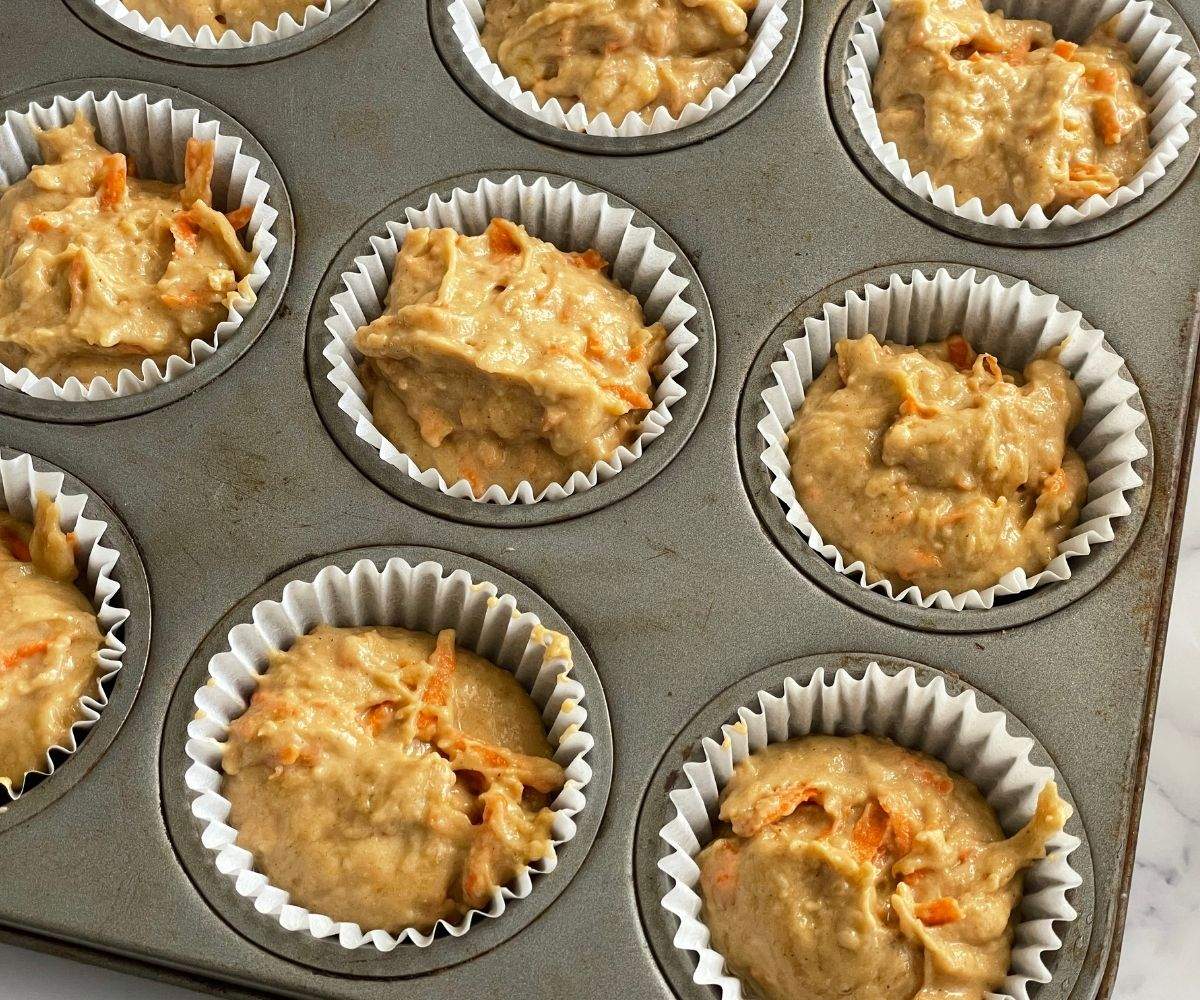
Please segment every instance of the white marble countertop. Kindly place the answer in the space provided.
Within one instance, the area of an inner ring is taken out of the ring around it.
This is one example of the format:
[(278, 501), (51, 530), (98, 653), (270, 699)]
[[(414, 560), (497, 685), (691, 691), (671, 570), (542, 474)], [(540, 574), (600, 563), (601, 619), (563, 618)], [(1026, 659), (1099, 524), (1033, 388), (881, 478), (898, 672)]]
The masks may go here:
[[(1200, 583), (1200, 453), (1189, 485), (1192, 500), (1186, 521), (1169, 632), (1122, 957), (1114, 997), (1118, 1000), (1197, 1000), (1200, 996), (1200, 783), (1195, 772), (1200, 761)], [(199, 994), (0, 944), (0, 1000), (199, 1000)]]

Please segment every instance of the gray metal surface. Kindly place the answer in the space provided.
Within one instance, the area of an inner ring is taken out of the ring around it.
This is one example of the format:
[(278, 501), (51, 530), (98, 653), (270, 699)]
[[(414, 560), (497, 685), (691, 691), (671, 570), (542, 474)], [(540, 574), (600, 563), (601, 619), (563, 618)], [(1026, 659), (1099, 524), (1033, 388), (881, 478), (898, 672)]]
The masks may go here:
[[(57, 800), (0, 833), (0, 936), (239, 997), (276, 995), (370, 1000), (504, 995), (666, 998), (673, 995), (649, 945), (634, 892), (634, 831), (655, 770), (684, 726), (721, 691), (767, 665), (829, 651), (862, 650), (915, 660), (960, 676), (1010, 709), (1035, 734), (1070, 786), (1091, 845), (1094, 891), (1081, 890), (1078, 942), (1059, 962), (1071, 1000), (1088, 1000), (1111, 987), (1137, 820), (1178, 526), (1180, 469), (1189, 442), (1195, 353), (1194, 298), (1200, 266), (1200, 181), (1190, 173), (1172, 198), (1118, 232), (1066, 249), (983, 246), (930, 225), (879, 193), (839, 140), (824, 93), (825, 61), (842, 0), (809, 0), (797, 52), (775, 89), (751, 115), (706, 142), (645, 156), (596, 156), (535, 142), (491, 117), (456, 84), (433, 47), (424, 4), (383, 0), (318, 45), (274, 61), (233, 67), (169, 63), (116, 45), (55, 0), (0, 6), (3, 94), (81, 76), (131, 77), (181, 88), (228, 112), (262, 143), (281, 173), (296, 214), (296, 261), (277, 314), (244, 356), (209, 383), (155, 411), (85, 427), (0, 415), (0, 442), (67, 468), (114, 508), (141, 549), (149, 576), (154, 637), (143, 682), (116, 737)], [(159, 768), (169, 701), (188, 661), (229, 609), (286, 567), (351, 547), (398, 545), (449, 548), (497, 566), (545, 598), (573, 629), (602, 678), (613, 730), (612, 792), (583, 865), (543, 913), (483, 955), (401, 982), (318, 972), (258, 946), (209, 904), (187, 875), (167, 833)], [(855, 609), (797, 569), (762, 527), (740, 474), (735, 415), (757, 349), (787, 314), (825, 287), (877, 267), (909, 268), (913, 260), (976, 264), (1024, 278), (1061, 297), (1107, 334), (1141, 388), (1154, 439), (1155, 465), (1142, 529), (1105, 581), (1042, 619), (996, 632), (931, 635)], [(408, 193), (465, 173), (525, 169), (568, 175), (624, 197), (669, 232), (699, 271), (714, 312), (718, 348), (712, 396), (692, 438), (652, 482), (613, 504), (561, 523), (524, 527), (468, 525), (400, 502), (359, 472), (326, 430), (306, 382), (305, 331), (323, 274), (363, 222)]]

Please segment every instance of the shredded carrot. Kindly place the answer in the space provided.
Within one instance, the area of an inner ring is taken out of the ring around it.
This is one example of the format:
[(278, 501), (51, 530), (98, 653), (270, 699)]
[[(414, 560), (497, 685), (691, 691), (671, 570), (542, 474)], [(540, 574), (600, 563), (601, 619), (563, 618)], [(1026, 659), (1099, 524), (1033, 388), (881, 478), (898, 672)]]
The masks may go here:
[(87, 276), (85, 261), (80, 251), (72, 260), (68, 268), (67, 278), (69, 295), (69, 308), (72, 313), (76, 312), (83, 307)]
[(1115, 94), (1117, 87), (1117, 75), (1110, 67), (1100, 67), (1088, 74), (1087, 79), (1090, 85), (1099, 92), (1107, 94)]
[(395, 712), (398, 702), (391, 700), (385, 700), (370, 706), (363, 714), (364, 724), (371, 732), (376, 737)]
[(900, 881), (910, 885), (914, 885), (930, 875), (932, 870), (927, 868), (923, 868), (906, 873), (902, 875)]
[(888, 814), (893, 842), (897, 856), (903, 857), (909, 853), (912, 847), (914, 834), (918, 825), (911, 815), (898, 803), (891, 801), (880, 800), (880, 805)]
[(887, 833), (889, 822), (889, 816), (876, 800), (872, 799), (867, 804), (852, 830), (852, 842), (855, 855), (862, 861), (870, 861), (875, 857)]
[(645, 393), (617, 383), (605, 383), (603, 387), (616, 395), (629, 404), (633, 409), (648, 409), (653, 405), (650, 397)]
[(1065, 40), (1057, 40), (1054, 45), (1052, 50), (1054, 54), (1065, 60), (1071, 60), (1078, 48), (1078, 44)]
[(737, 846), (731, 841), (722, 839), (716, 842), (708, 853), (708, 862), (703, 870), (706, 890), (716, 899), (725, 904), (731, 904), (735, 899), (739, 878), (739, 854)]
[(49, 644), (45, 639), (24, 644), (5, 656), (3, 664), (6, 669), (12, 669), (23, 660), (39, 654), (44, 653), (48, 650)]
[(418, 732), (429, 733), (437, 726), (437, 714), (435, 709), (448, 704), (451, 692), (450, 688), (456, 668), (455, 631), (451, 629), (445, 629), (438, 633), (435, 647), (428, 661), (434, 669), (425, 687), (422, 699), (425, 706), (418, 715)]
[(198, 200), (210, 205), (212, 200), (211, 183), (214, 167), (214, 145), (212, 141), (198, 139), (192, 136), (186, 143), (184, 166), (184, 185), (180, 192), (181, 203), (185, 209), (190, 207)]
[(595, 249), (589, 249), (581, 253), (573, 253), (568, 256), (572, 263), (579, 267), (589, 269), (598, 270), (602, 270), (607, 266), (607, 262)]
[(917, 768), (917, 778), (940, 794), (948, 794), (953, 788), (953, 781), (948, 777), (940, 774), (932, 768), (921, 766)]
[(195, 290), (190, 292), (180, 293), (164, 293), (160, 295), (160, 300), (170, 308), (191, 308), (202, 305), (210, 299), (204, 291)]
[(15, 532), (6, 529), (0, 532), (0, 537), (7, 546), (14, 557), (21, 561), (26, 562), (31, 561), (31, 556), (29, 548), (26, 542), (22, 539)]
[(936, 927), (959, 920), (963, 915), (961, 908), (955, 899), (947, 897), (942, 897), (931, 901), (917, 904), (915, 908), (915, 913), (918, 919), (927, 926)]
[(1068, 485), (1066, 473), (1062, 467), (1060, 467), (1044, 479), (1042, 486), (1042, 494), (1052, 497), (1058, 495), (1065, 494)]
[(898, 410), (902, 416), (919, 416), (927, 418), (932, 417), (937, 415), (939, 411), (936, 407), (928, 406), (922, 403), (909, 393), (903, 399)]
[(645, 358), (646, 350), (644, 346), (639, 344), (630, 346), (626, 356), (628, 362), (635, 363)]
[(98, 192), (100, 207), (107, 210), (113, 209), (125, 199), (127, 187), (127, 174), (126, 157), (120, 153), (113, 153), (104, 157), (101, 162)]
[(1102, 139), (1107, 145), (1114, 145), (1121, 141), (1122, 133), (1118, 110), (1115, 102), (1111, 97), (1105, 96), (1096, 100), (1093, 106), (1093, 114)]
[(1002, 370), (996, 358), (989, 354), (984, 354), (982, 363), (985, 370), (997, 380), (1002, 380), (1003, 376)]
[(819, 789), (810, 785), (792, 785), (783, 788), (771, 794), (765, 795), (755, 801), (749, 816), (736, 818), (732, 824), (735, 833), (744, 837), (749, 837), (766, 827), (792, 814), (802, 805), (811, 803), (822, 804), (825, 794)]
[(487, 232), (489, 250), (494, 254), (502, 256), (519, 254), (521, 249), (509, 229), (494, 220), (488, 227)]
[(240, 229), (246, 226), (249, 222), (253, 213), (253, 207), (245, 205), (225, 214), (227, 219), (234, 230)]
[(964, 371), (969, 369), (973, 363), (974, 353), (965, 339), (959, 335), (954, 335), (947, 339), (948, 359), (958, 369)]
[(36, 215), (29, 220), (28, 227), (31, 232), (42, 234), (50, 231), (54, 228), (49, 221), (44, 215)]
[(180, 212), (172, 216), (169, 225), (170, 230), (176, 241), (177, 251), (181, 245), (190, 249), (194, 249), (196, 245), (199, 231), (194, 224), (190, 215), (186, 212)]
[(1002, 59), (1010, 64), (1017, 65), (1024, 63), (1031, 49), (1031, 43), (1029, 39), (1026, 39), (1003, 54)]
[(585, 352), (588, 357), (598, 360), (600, 360), (608, 357), (608, 353), (605, 349), (605, 346), (599, 337), (592, 331), (587, 331), (586, 338), (587, 343)]

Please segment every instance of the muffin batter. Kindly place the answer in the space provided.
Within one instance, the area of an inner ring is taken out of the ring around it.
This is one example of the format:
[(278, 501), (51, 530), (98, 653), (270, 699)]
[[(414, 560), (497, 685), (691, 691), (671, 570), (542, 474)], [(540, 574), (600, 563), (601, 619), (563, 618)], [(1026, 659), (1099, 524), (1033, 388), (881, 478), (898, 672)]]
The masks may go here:
[(538, 491), (602, 460), (633, 439), (652, 401), (651, 368), (663, 359), (665, 332), (660, 323), (647, 327), (639, 301), (603, 274), (606, 263), (595, 251), (565, 253), (507, 220), (493, 219), (483, 237), (465, 237), (448, 228), (411, 230), (398, 255), (383, 315), (357, 332), (355, 344), (367, 361), (359, 368), (377, 428), (422, 469), (436, 468), (449, 484), (465, 479), (478, 496), (494, 483), (510, 493), (524, 479)]
[(1071, 811), (1051, 781), (1041, 790), (1034, 818), (1006, 841), (992, 810), (974, 785), (933, 759), (873, 736), (812, 736), (766, 747), (738, 765), (721, 796), (720, 817), (731, 828), (702, 851), (698, 858), (704, 919), (730, 970), (767, 1000), (978, 1000), (1000, 986), (1008, 970), (1013, 932), (1011, 916), (1022, 896), (1024, 867), (1046, 856), (1046, 842), (1062, 828)]
[(927, 170), (935, 185), (952, 185), (960, 205), (977, 196), (988, 213), (1008, 203), (1020, 217), (1036, 204), (1050, 213), (1096, 194), (1107, 195), (1136, 175), (1149, 154), (1147, 97), (1132, 80), (1134, 66), (1128, 50), (1102, 25), (1083, 46), (1055, 39), (1050, 25), (1042, 21), (1006, 19), (1001, 12), (987, 13), (979, 0), (896, 0), (883, 28), (881, 57), (874, 78), (874, 101), (883, 138), (894, 143), (914, 175)]
[(235, 231), (249, 221), (248, 208), (225, 215), (212, 209), (213, 143), (188, 139), (183, 186), (132, 178), (130, 161), (97, 145), (91, 124), (81, 114), (69, 125), (39, 134), (38, 141), (46, 162), (0, 194), (0, 362), (15, 370), (25, 367), (60, 384), (73, 375), (86, 385), (98, 375), (114, 384), (121, 369), (139, 369), (147, 356), (163, 365), (173, 355), (188, 356), (192, 339), (208, 336), (226, 317), (234, 299), (254, 297), (245, 281), (255, 259), (241, 244)]
[(254, 854), (256, 869), (290, 894), (292, 902), (334, 919), (395, 933), (408, 926), (428, 931), (440, 919), (455, 921), (471, 908), (488, 904), (494, 888), (508, 883), (528, 864), (548, 854), (553, 813), (545, 803), (564, 784), (564, 771), (552, 759), (537, 707), (511, 674), (456, 646), (451, 629), (434, 636), (396, 628), (337, 628), (321, 625), (272, 658), (246, 712), (232, 724), (223, 760), (223, 793), (233, 805), (229, 821), (238, 832), (237, 843)]
[(0, 509), (0, 639), (0, 784), (19, 789), (26, 772), (45, 770), (47, 749), (69, 744), (70, 727), (79, 719), (80, 699), (95, 687), (101, 636), (90, 601), (72, 584), (77, 575), (74, 537), (60, 530), (58, 505), (44, 493), (39, 495), (32, 527)]
[(482, 42), (493, 61), (541, 103), (557, 97), (565, 109), (582, 102), (590, 118), (605, 112), (618, 126), (630, 112), (649, 120), (660, 106), (677, 118), (688, 104), (702, 102), (713, 89), (723, 87), (744, 66), (750, 47), (746, 18), (757, 0), (486, 0)]
[(194, 36), (202, 27), (209, 27), (218, 39), (228, 29), (245, 39), (249, 39), (254, 23), (261, 22), (273, 29), (284, 14), (289, 14), (299, 23), (303, 23), (305, 10), (310, 6), (322, 7), (324, 0), (122, 0), (126, 7), (141, 13), (148, 23), (158, 16), (169, 27), (181, 26)]
[(926, 595), (944, 589), (954, 594), (990, 586), (1018, 566), (1031, 575), (1044, 569), (1076, 522), (1087, 491), (1086, 465), (1067, 442), (1082, 413), (1081, 394), (1068, 372), (1050, 356), (1030, 362), (1021, 376), (1001, 369), (994, 356), (975, 353), (960, 335), (916, 348), (878, 341), (870, 335), (837, 343), (836, 356), (812, 384), (789, 432), (789, 453), (796, 496), (824, 541), (839, 548), (848, 562), (863, 560), (870, 583), (884, 576), (900, 591), (914, 584)]

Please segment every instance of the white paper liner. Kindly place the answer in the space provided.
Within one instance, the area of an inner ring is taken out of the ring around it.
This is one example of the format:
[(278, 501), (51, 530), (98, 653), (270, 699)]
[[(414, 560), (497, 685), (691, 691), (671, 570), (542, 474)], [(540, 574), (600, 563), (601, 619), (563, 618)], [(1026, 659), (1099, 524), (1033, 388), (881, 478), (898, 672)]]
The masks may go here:
[[(836, 735), (870, 733), (933, 756), (975, 784), (993, 808), (1006, 835), (1012, 835), (1034, 815), (1038, 793), (1055, 772), (1030, 761), (1033, 740), (1008, 734), (1004, 712), (979, 709), (973, 690), (950, 696), (940, 676), (922, 685), (911, 667), (891, 675), (872, 662), (861, 680), (840, 669), (829, 676), (821, 669), (804, 683), (788, 678), (781, 697), (761, 690), (749, 706), (738, 709), (739, 722), (722, 726), (723, 743), (707, 737), (701, 741), (703, 761), (683, 764), (683, 786), (669, 793), (676, 815), (659, 833), (670, 849), (658, 866), (672, 882), (660, 905), (681, 921), (673, 944), (697, 955), (694, 982), (719, 988), (723, 1000), (741, 1000), (746, 995), (739, 980), (726, 970), (723, 957), (711, 947), (698, 892), (699, 870), (694, 858), (714, 837), (719, 795), (737, 764), (767, 745), (814, 733)], [(986, 996), (1028, 1000), (1030, 983), (1049, 983), (1047, 956), (1062, 946), (1053, 922), (1074, 920), (1077, 914), (1065, 895), (1083, 882), (1067, 861), (1081, 841), (1062, 831), (1047, 843), (1047, 857), (1026, 869), (1023, 898), (1019, 906), (1008, 975), (1000, 992)]]
[(1144, 88), (1151, 107), (1149, 118), (1151, 154), (1135, 178), (1106, 196), (1094, 195), (1081, 203), (1062, 207), (1050, 217), (1036, 204), (1019, 218), (1013, 206), (1006, 204), (986, 214), (978, 197), (961, 203), (951, 185), (937, 185), (926, 170), (914, 175), (907, 160), (901, 158), (894, 142), (888, 142), (881, 135), (873, 102), (872, 75), (880, 59), (881, 33), (893, 0), (873, 0), (866, 14), (855, 23), (845, 69), (852, 112), (872, 153), (909, 191), (962, 219), (1007, 228), (1040, 229), (1070, 225), (1099, 217), (1141, 195), (1148, 186), (1163, 176), (1187, 140), (1189, 127), (1196, 115), (1188, 105), (1194, 94), (1197, 77), (1168, 20), (1154, 13), (1151, 0), (1095, 0), (1089, 3), (1064, 3), (1059, 0), (983, 0), (989, 10), (1002, 9), (1007, 17), (1043, 20), (1053, 24), (1056, 36), (1082, 43), (1097, 26), (1116, 16), (1116, 37), (1127, 45), (1135, 63), (1135, 82)]
[(448, 7), (455, 33), (470, 64), (492, 91), (516, 109), (553, 127), (599, 136), (632, 137), (664, 133), (693, 124), (726, 106), (755, 79), (771, 59), (781, 39), (788, 15), (787, 0), (760, 0), (750, 16), (747, 30), (752, 42), (745, 65), (725, 86), (713, 89), (702, 102), (688, 104), (677, 118), (664, 107), (657, 108), (649, 122), (633, 111), (620, 123), (615, 125), (606, 112), (590, 118), (581, 102), (566, 109), (557, 97), (540, 104), (531, 92), (523, 90), (515, 77), (506, 75), (488, 54), (481, 41), (486, 0), (451, 0)]
[[(213, 852), (217, 869), (232, 880), (238, 893), (289, 931), (305, 931), (317, 938), (334, 937), (347, 950), (369, 945), (388, 953), (406, 940), (424, 948), (433, 942), (439, 929), (455, 937), (465, 934), (477, 918), (501, 916), (510, 900), (525, 898), (533, 889), (532, 874), (552, 872), (557, 864), (557, 848), (576, 835), (575, 817), (586, 805), (584, 790), (593, 772), (585, 758), (595, 743), (586, 728), (585, 688), (571, 674), (571, 658), (551, 654), (551, 636), (533, 613), (518, 613), (515, 600), (487, 582), (474, 582), (464, 570), (447, 571), (435, 561), (414, 565), (393, 557), (381, 568), (364, 559), (347, 572), (327, 566), (312, 581), (294, 580), (284, 587), (282, 601), (265, 601), (253, 606), (250, 623), (237, 625), (229, 632), (229, 650), (210, 659), (208, 683), (196, 692), (197, 717), (189, 724), (186, 751), (192, 763), (183, 778), (192, 797), (192, 812), (202, 823), (202, 843)], [(554, 758), (566, 770), (566, 784), (550, 805), (554, 812), (550, 853), (521, 872), (511, 884), (494, 889), (488, 908), (471, 910), (455, 925), (442, 919), (430, 933), (407, 927), (398, 936), (315, 913), (289, 902), (289, 894), (254, 869), (254, 856), (236, 843), (237, 831), (226, 823), (232, 805), (220, 793), (222, 752), (230, 723), (244, 712), (273, 649), (285, 649), (320, 623), (338, 626), (393, 625), (433, 633), (454, 627), (457, 644), (512, 672), (539, 707)]]
[[(886, 285), (868, 285), (862, 292), (850, 291), (842, 302), (824, 304), (821, 316), (804, 319), (804, 334), (783, 344), (784, 358), (771, 364), (775, 380), (761, 396), (766, 411), (757, 428), (766, 445), (760, 457), (772, 476), (771, 491), (784, 506), (787, 519), (837, 571), (898, 601), (950, 610), (989, 609), (998, 599), (1071, 577), (1071, 560), (1087, 556), (1095, 546), (1114, 539), (1114, 520), (1131, 513), (1126, 494), (1143, 483), (1133, 466), (1148, 453), (1136, 433), (1147, 417), (1130, 403), (1139, 395), (1136, 385), (1119, 373), (1124, 361), (1109, 346), (1102, 331), (1085, 327), (1080, 312), (1060, 309), (1059, 297), (1036, 291), (1024, 280), (1006, 287), (994, 274), (981, 279), (972, 268), (956, 277), (939, 268), (931, 279), (918, 270), (905, 278), (893, 273)], [(1081, 419), (1070, 440), (1086, 464), (1089, 480), (1087, 496), (1077, 524), (1045, 569), (1030, 577), (1020, 567), (1004, 575), (994, 586), (953, 595), (944, 589), (925, 596), (915, 585), (896, 593), (889, 580), (867, 580), (864, 565), (824, 541), (799, 502), (790, 475), (787, 434), (811, 384), (833, 356), (836, 342), (868, 335), (912, 346), (943, 339), (960, 332), (977, 351), (994, 354), (1002, 366), (1016, 370), (1066, 340), (1058, 360), (1073, 376), (1084, 400)]]
[(218, 38), (208, 26), (203, 27), (193, 35), (184, 26), (167, 24), (160, 16), (147, 21), (143, 14), (126, 6), (121, 0), (92, 0), (99, 9), (125, 26), (149, 38), (191, 48), (230, 50), (260, 45), (292, 37), (327, 20), (333, 13), (345, 5), (348, 0), (327, 0), (310, 3), (303, 12), (303, 20), (298, 23), (290, 13), (281, 14), (274, 27), (265, 22), (254, 22), (249, 38), (243, 38), (232, 30), (227, 30)]
[[(446, 201), (434, 195), (423, 209), (405, 208), (405, 222), (388, 221), (385, 233), (370, 238), (372, 253), (354, 259), (354, 269), (341, 274), (343, 290), (331, 297), (332, 313), (325, 325), (331, 336), (322, 353), (331, 367), (326, 376), (341, 392), (338, 406), (355, 422), (357, 436), (379, 451), (382, 459), (424, 486), (452, 497), (504, 505), (562, 499), (608, 480), (638, 458), (671, 421), (670, 407), (687, 393), (678, 380), (687, 365), (685, 355), (698, 341), (687, 325), (697, 311), (681, 297), (689, 282), (671, 269), (676, 255), (657, 245), (653, 228), (633, 225), (633, 211), (612, 206), (604, 192), (583, 193), (573, 181), (556, 187), (544, 176), (528, 182), (516, 174), (499, 184), (483, 178), (474, 190), (454, 189)], [(356, 373), (362, 357), (353, 344), (356, 330), (381, 315), (399, 246), (413, 227), (449, 227), (469, 236), (482, 234), (493, 217), (502, 217), (524, 225), (530, 233), (568, 252), (594, 248), (608, 261), (610, 278), (640, 299), (647, 323), (661, 322), (667, 331), (665, 360), (651, 371), (657, 382), (651, 397), (654, 405), (642, 421), (637, 438), (585, 472), (577, 471), (564, 483), (552, 483), (539, 493), (525, 480), (509, 493), (493, 483), (478, 497), (465, 478), (449, 485), (435, 468), (423, 470), (375, 427), (365, 390)]]
[[(218, 121), (202, 120), (199, 110), (175, 107), (169, 99), (152, 101), (142, 93), (127, 99), (112, 91), (100, 98), (91, 90), (77, 98), (56, 96), (48, 106), (34, 104), (25, 112), (8, 111), (0, 128), (0, 190), (24, 178), (32, 167), (42, 161), (36, 138), (37, 131), (65, 126), (81, 111), (95, 125), (97, 141), (111, 151), (125, 153), (136, 165), (139, 178), (182, 182), (186, 141), (192, 137), (214, 141), (214, 171), (212, 185), (215, 206), (226, 211), (245, 206), (254, 208), (243, 238), (256, 257), (252, 273), (244, 280), (255, 294), (270, 274), (268, 261), (277, 241), (271, 230), (278, 213), (266, 203), (269, 185), (258, 176), (259, 160), (241, 151), (242, 139), (223, 133)], [(15, 372), (0, 363), (0, 383), (34, 397), (77, 402), (103, 400), (137, 394), (178, 377), (215, 353), (221, 342), (237, 329), (254, 304), (254, 296), (237, 298), (224, 319), (208, 337), (191, 341), (190, 357), (172, 356), (163, 368), (147, 357), (138, 372), (128, 368), (119, 373), (116, 387), (99, 375), (86, 386), (72, 376), (62, 386), (25, 368)]]
[(81, 573), (74, 584), (90, 599), (103, 638), (97, 654), (98, 671), (91, 691), (79, 700), (78, 720), (72, 726), (65, 742), (46, 749), (44, 766), (25, 774), (16, 787), (2, 777), (0, 783), (12, 799), (19, 798), (32, 777), (52, 775), (57, 766), (51, 751), (57, 756), (74, 754), (88, 731), (95, 725), (108, 702), (105, 686), (120, 670), (126, 646), (116, 633), (129, 616), (129, 611), (117, 603), (119, 585), (111, 576), (119, 556), (119, 552), (101, 543), (108, 523), (82, 515), (88, 495), (63, 493), (64, 476), (60, 473), (37, 471), (29, 454), (20, 454), (10, 459), (0, 459), (0, 502), (9, 513), (21, 520), (33, 524), (38, 493), (46, 493), (58, 502), (61, 529), (76, 533), (76, 561)]

